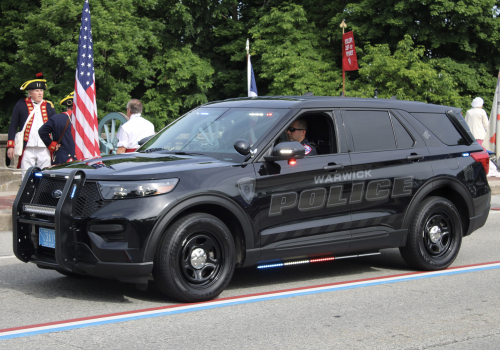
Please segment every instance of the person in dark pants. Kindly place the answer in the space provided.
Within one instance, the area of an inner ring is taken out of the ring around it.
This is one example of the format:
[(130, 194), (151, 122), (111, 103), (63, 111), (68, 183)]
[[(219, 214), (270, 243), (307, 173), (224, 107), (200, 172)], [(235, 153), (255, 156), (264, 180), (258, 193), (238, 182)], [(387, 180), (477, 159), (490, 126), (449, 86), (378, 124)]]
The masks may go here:
[(288, 141), (296, 141), (300, 143), (304, 146), (306, 156), (318, 155), (316, 145), (308, 140), (306, 137), (307, 127), (307, 122), (303, 119), (299, 118), (293, 122), (291, 126), (286, 130), (286, 133)]
[(75, 143), (72, 134), (71, 118), (73, 103), (74, 92), (73, 92), (60, 101), (60, 105), (65, 105), (68, 111), (55, 115), (46, 122), (39, 130), (39, 135), (51, 153), (51, 164), (56, 165), (77, 160), (75, 153)]

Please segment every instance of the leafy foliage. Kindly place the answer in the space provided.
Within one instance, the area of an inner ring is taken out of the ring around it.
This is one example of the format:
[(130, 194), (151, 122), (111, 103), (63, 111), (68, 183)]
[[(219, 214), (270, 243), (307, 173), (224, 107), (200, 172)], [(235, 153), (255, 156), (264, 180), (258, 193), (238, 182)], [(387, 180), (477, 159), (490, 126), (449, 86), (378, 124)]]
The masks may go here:
[[(500, 38), (500, 26), (497, 10), (500, 0), (429, 0), (424, 2), (415, 0), (286, 0), (89, 0), (92, 15), (98, 112), (100, 118), (111, 112), (123, 111), (129, 98), (140, 98), (144, 103), (146, 116), (159, 128), (195, 106), (213, 100), (246, 96), (246, 39), (251, 38), (250, 52), (260, 95), (300, 95), (311, 90), (316, 95), (338, 95), (342, 89), (341, 36), (340, 22), (345, 19), (349, 29), (354, 31), (360, 71), (346, 73), (346, 96), (372, 97), (376, 88), (380, 99), (395, 95), (400, 98), (469, 108), (470, 102), (476, 96), (484, 97), (486, 109), (490, 108), (500, 64), (498, 42)], [(83, 0), (1, 0), (0, 5), (0, 97), (3, 107), (0, 113), (0, 132), (6, 132), (14, 104), (25, 95), (18, 88), (38, 72), (43, 71), (49, 88), (45, 95), (62, 111), (57, 102), (73, 90), (78, 38)]]

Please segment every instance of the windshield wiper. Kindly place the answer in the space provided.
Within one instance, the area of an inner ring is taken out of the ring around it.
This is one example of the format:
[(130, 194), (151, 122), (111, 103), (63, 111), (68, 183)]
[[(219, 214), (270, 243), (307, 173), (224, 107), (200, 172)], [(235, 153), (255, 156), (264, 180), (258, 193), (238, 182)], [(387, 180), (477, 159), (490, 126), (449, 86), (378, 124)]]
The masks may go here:
[(203, 155), (204, 157), (204, 154), (202, 153), (189, 152), (181, 151), (177, 151), (179, 152), (174, 152), (174, 154), (179, 155)]

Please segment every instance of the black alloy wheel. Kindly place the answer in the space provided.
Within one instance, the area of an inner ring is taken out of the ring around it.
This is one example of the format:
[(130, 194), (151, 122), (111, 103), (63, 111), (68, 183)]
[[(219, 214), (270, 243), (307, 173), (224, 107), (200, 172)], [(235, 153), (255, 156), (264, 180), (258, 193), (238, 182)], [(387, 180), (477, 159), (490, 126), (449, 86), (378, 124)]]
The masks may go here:
[(216, 281), (219, 275), (223, 261), (223, 257), (221, 253), (221, 249), (218, 241), (207, 234), (203, 233), (195, 233), (187, 238), (183, 244), (182, 251), (179, 256), (180, 260), (181, 268), (184, 277), (187, 283), (191, 283), (194, 288), (207, 286)]
[(405, 262), (414, 268), (429, 271), (444, 269), (450, 266), (457, 256), (460, 249), (463, 234), (462, 221), (459, 213), (455, 206), (447, 199), (440, 197), (429, 197), (420, 204), (415, 213), (409, 230), (407, 242), (405, 247), (399, 248)]
[(203, 213), (193, 213), (179, 219), (163, 234), (155, 256), (153, 274), (155, 282), (163, 293), (172, 298), (185, 302), (196, 302), (210, 300), (218, 296), (225, 288), (231, 280), (235, 266), (235, 247), (231, 233), (225, 224), (214, 216)]

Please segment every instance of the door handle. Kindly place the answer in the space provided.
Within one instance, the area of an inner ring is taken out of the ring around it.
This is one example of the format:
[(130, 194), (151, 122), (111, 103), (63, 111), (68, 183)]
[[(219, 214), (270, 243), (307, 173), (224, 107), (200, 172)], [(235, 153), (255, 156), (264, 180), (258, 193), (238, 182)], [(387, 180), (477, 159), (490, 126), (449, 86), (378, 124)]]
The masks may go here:
[(334, 171), (339, 170), (344, 168), (344, 165), (342, 164), (336, 164), (334, 165), (328, 165), (323, 167), (325, 168), (322, 168), (326, 171)]
[(422, 159), (425, 157), (422, 155), (420, 155), (413, 153), (405, 158), (410, 161), (417, 161)]

